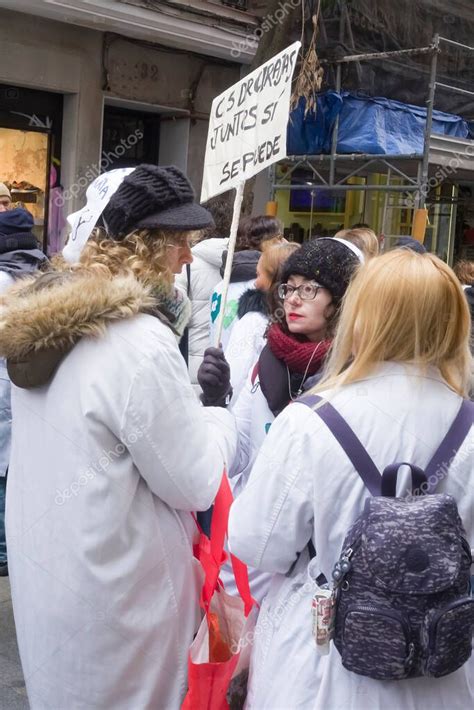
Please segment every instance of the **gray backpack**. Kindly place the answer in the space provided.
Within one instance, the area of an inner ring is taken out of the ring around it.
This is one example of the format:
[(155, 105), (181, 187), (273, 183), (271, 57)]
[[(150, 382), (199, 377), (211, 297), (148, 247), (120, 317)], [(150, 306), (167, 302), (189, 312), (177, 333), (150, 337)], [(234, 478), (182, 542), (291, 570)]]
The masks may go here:
[[(440, 677), (453, 672), (463, 665), (471, 655), (474, 624), (474, 599), (471, 595), (470, 568), (472, 561), (471, 552), (455, 500), (449, 495), (432, 493), (439, 481), (447, 475), (448, 467), (468, 434), (473, 421), (474, 403), (464, 401), (450, 429), (425, 470), (403, 462), (387, 466), (381, 475), (364, 447), (340, 414), (327, 402), (315, 411), (334, 435), (372, 495), (366, 502), (364, 511), (349, 529), (333, 573), (336, 600), (335, 643), (345, 668), (358, 674), (381, 680), (393, 680), (424, 676)], [(398, 469), (404, 465), (410, 467), (412, 476), (412, 495), (405, 498), (395, 498)], [(299, 401), (311, 407), (322, 399), (314, 396), (306, 396)]]

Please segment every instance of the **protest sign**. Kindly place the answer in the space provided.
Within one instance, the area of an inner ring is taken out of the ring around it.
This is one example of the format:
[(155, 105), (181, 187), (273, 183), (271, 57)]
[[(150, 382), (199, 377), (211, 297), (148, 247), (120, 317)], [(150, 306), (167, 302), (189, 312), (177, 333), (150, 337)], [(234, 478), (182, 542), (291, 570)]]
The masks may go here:
[(237, 186), (263, 169), (286, 156), (286, 134), (291, 93), (291, 83), (301, 42), (295, 42), (214, 99), (212, 104), (205, 159), (201, 202)]
[(70, 263), (75, 263), (79, 261), (81, 252), (104, 209), (126, 176), (130, 174), (135, 168), (124, 168), (114, 169), (100, 175), (88, 186), (86, 193), (87, 204), (81, 209), (71, 214), (66, 218), (72, 230), (62, 253), (66, 261)]

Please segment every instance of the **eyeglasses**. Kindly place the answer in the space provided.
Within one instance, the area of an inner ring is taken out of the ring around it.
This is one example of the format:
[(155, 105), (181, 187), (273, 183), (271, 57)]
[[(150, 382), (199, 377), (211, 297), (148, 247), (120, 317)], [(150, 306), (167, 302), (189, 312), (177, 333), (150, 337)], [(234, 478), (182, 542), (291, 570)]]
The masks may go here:
[(201, 238), (193, 237), (195, 238), (189, 238), (183, 242), (179, 243), (167, 243), (166, 246), (172, 248), (184, 248), (189, 247), (187, 248), (191, 249), (198, 244), (201, 240)]
[(278, 288), (278, 296), (283, 300), (290, 298), (294, 292), (297, 292), (298, 296), (301, 300), (313, 300), (316, 296), (319, 290), (323, 287), (316, 283), (307, 282), (302, 284), (297, 287), (287, 283), (281, 284)]

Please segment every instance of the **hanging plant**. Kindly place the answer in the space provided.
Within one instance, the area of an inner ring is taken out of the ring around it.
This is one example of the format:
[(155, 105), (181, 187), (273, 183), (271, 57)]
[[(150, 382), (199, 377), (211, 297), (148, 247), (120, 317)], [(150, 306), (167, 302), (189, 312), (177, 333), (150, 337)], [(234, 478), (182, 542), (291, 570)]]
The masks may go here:
[[(321, 88), (323, 82), (324, 72), (317, 54), (316, 43), (318, 32), (318, 27), (321, 4), (321, 0), (319, 0), (316, 14), (312, 16), (313, 33), (307, 50), (303, 55), (291, 99), (291, 110), (296, 108), (301, 97), (305, 97), (305, 116), (310, 111), (316, 111), (316, 94)], [(304, 33), (304, 0), (302, 0), (302, 40)]]

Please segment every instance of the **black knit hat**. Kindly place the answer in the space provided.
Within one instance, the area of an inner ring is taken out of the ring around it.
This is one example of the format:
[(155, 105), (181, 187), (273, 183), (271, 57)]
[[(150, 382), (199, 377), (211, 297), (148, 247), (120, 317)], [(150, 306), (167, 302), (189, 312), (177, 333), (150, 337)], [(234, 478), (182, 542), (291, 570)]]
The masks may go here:
[(175, 165), (166, 167), (142, 164), (126, 177), (110, 200), (103, 213), (104, 224), (110, 237), (119, 240), (134, 229), (163, 229), (169, 231), (179, 231), (196, 230), (215, 226), (212, 217), (208, 211), (194, 202), (194, 191), (187, 177)]
[(335, 305), (339, 305), (349, 284), (351, 278), (360, 261), (350, 247), (340, 242), (330, 238), (320, 238), (306, 242), (288, 258), (284, 265), (282, 273), (282, 282), (286, 282), (291, 275), (300, 275), (313, 280), (328, 290), (331, 294)]

